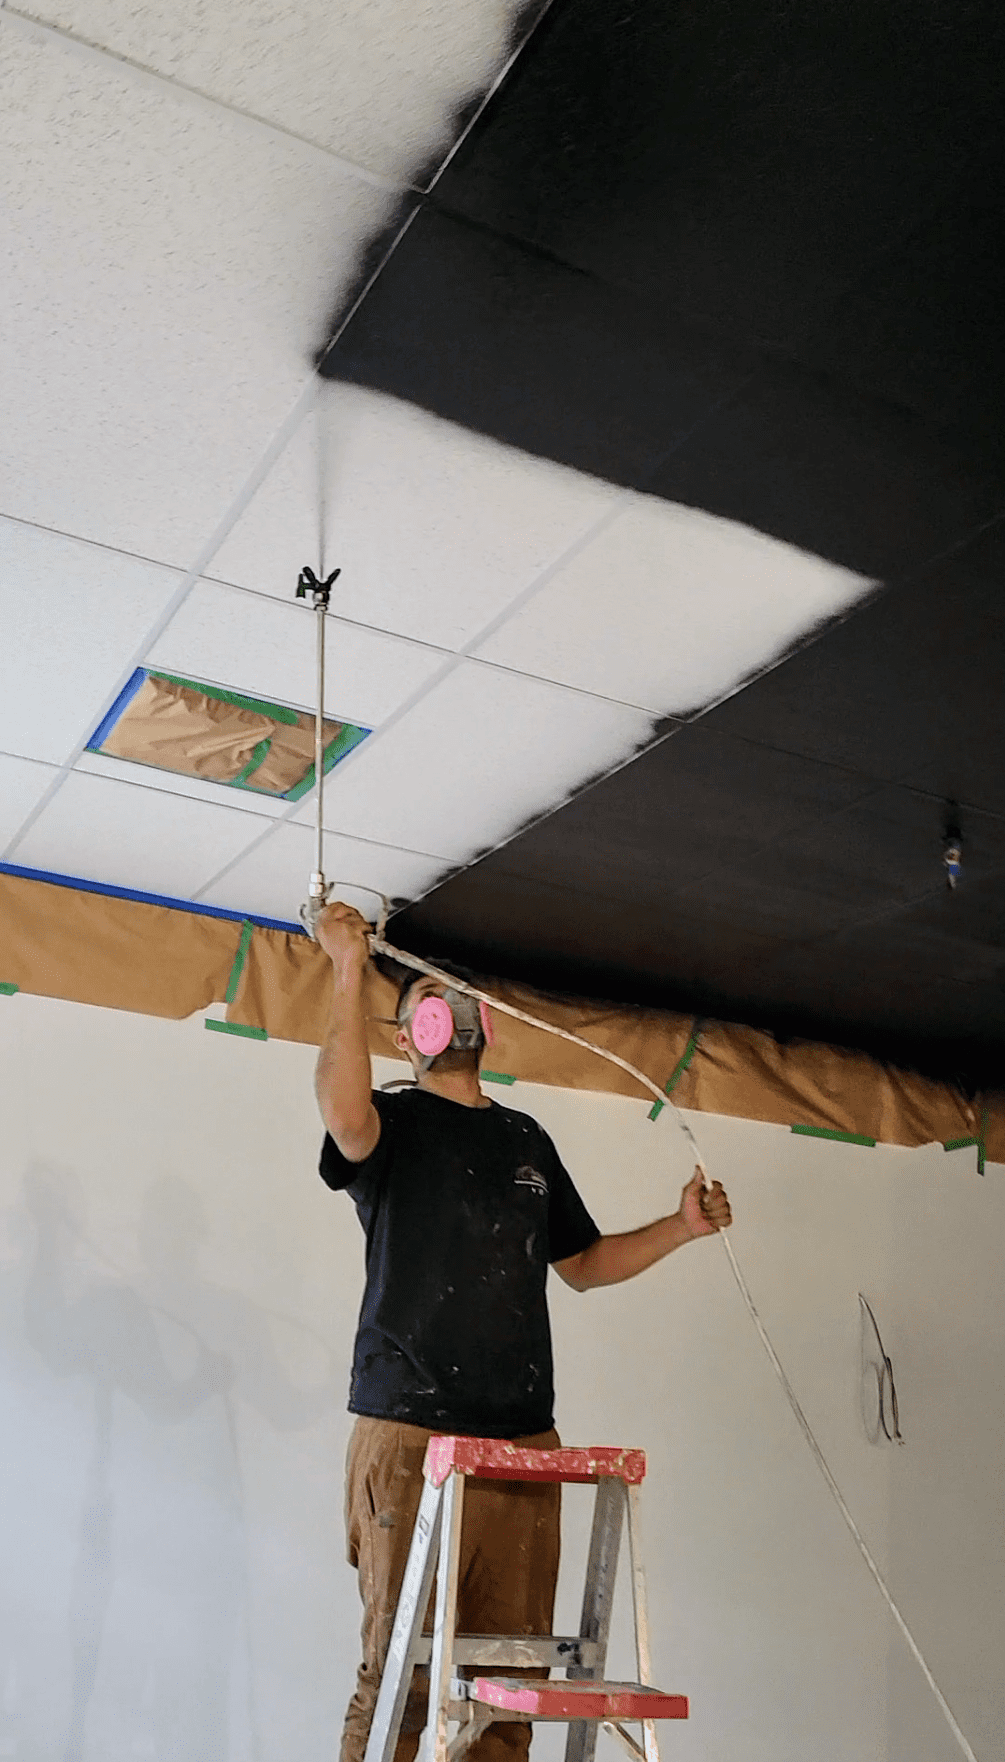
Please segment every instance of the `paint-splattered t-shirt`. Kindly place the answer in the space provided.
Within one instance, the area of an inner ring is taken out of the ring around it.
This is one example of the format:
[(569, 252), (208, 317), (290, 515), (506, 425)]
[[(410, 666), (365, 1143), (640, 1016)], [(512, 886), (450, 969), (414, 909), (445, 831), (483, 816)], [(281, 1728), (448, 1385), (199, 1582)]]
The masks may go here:
[(417, 1089), (373, 1096), (382, 1123), (379, 1141), (369, 1159), (350, 1164), (326, 1135), (319, 1166), (328, 1187), (349, 1192), (366, 1235), (366, 1283), (354, 1353), (349, 1408), (354, 1413), (468, 1435), (515, 1437), (547, 1430), (553, 1423), (553, 1374), (551, 1336), (545, 1293), (548, 1265), (587, 1248), (600, 1234), (546, 1132), (532, 1118), (503, 1106), (469, 1107)]

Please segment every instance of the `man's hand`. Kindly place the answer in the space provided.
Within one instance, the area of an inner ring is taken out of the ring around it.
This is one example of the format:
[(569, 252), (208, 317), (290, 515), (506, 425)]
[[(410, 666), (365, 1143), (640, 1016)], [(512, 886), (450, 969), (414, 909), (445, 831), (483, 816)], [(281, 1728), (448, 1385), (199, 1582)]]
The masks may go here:
[(317, 941), (331, 959), (337, 977), (344, 979), (355, 977), (362, 973), (369, 959), (369, 936), (371, 927), (356, 909), (342, 902), (335, 902), (325, 908), (318, 920), (316, 928)]
[(683, 1190), (679, 1214), (692, 1239), (717, 1233), (730, 1226), (732, 1219), (731, 1208), (726, 1194), (720, 1182), (715, 1181), (710, 1190), (705, 1190), (704, 1179), (700, 1170), (696, 1168), (692, 1178)]

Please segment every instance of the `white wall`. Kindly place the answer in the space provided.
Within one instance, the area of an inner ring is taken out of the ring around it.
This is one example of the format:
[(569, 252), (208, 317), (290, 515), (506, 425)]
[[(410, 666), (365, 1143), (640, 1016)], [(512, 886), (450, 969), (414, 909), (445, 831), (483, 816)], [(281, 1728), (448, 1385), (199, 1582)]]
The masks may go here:
[[(341, 1484), (348, 1364), (362, 1275), (362, 1238), (350, 1204), (318, 1181), (311, 1049), (206, 1034), (199, 1020), (180, 1025), (20, 996), (0, 1005), (0, 1436), (0, 1755), (26, 1762), (330, 1762), (356, 1662), (358, 1610), (354, 1580), (342, 1557)], [(739, 1300), (721, 1249), (712, 1241), (689, 1248), (632, 1285), (579, 1298), (558, 1284), (553, 1294), (560, 1426), (567, 1441), (643, 1444), (650, 1457), (645, 1497), (657, 1682), (692, 1695), (692, 1720), (665, 1730), (665, 1756), (685, 1762), (946, 1762), (956, 1752), (831, 1503)], [(692, 1119), (712, 1169), (728, 1183), (738, 1217), (732, 1239), (766, 1321), (840, 1483), (982, 1762), (996, 1754), (1005, 1720), (1001, 1450), (1002, 1320), (996, 1280), (1005, 1239), (1005, 1184), (1000, 1167), (976, 1177), (973, 1152), (861, 1150), (723, 1118)], [(641, 1104), (524, 1086), (494, 1095), (534, 1112), (552, 1132), (602, 1228), (623, 1229), (674, 1206), (689, 1163), (669, 1110), (652, 1126)], [(860, 1416), (858, 1289), (871, 1297), (896, 1368), (906, 1447), (872, 1446)], [(589, 1491), (569, 1489), (559, 1625), (576, 1626)], [(616, 1628), (612, 1673), (632, 1674), (623, 1607)], [(538, 1736), (539, 1762), (558, 1754), (558, 1732)]]

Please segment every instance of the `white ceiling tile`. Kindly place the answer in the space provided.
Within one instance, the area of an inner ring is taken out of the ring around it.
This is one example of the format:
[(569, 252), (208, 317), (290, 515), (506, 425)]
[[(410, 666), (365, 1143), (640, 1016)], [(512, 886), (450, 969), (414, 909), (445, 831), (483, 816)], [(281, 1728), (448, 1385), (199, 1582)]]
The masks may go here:
[[(365, 742), (329, 780), (325, 790), (326, 824), (337, 825), (344, 833), (438, 853), (453, 862), (464, 861), (514, 833), (526, 820), (556, 805), (587, 779), (630, 757), (652, 734), (652, 719), (643, 712), (465, 660), (453, 672), (370, 747)], [(315, 806), (306, 800), (296, 818), (308, 819)]]
[(58, 773), (56, 768), (0, 752), (0, 855)]
[(303, 0), (285, 7), (266, 0), (177, 0), (170, 6), (121, 5), (120, 0), (29, 0), (24, 10), (228, 103), (269, 119), (388, 175), (411, 177), (445, 152), (457, 134), (457, 113), (488, 83), (507, 52), (512, 24), (522, 8), (518, 0), (427, 0), (419, 7), (411, 0)]
[[(297, 922), (300, 904), (305, 900), (315, 861), (315, 843), (310, 827), (290, 823), (278, 827), (200, 894), (201, 902)], [(373, 921), (380, 903), (367, 889), (374, 888), (392, 898), (411, 899), (430, 887), (445, 867), (441, 860), (411, 852), (360, 842), (351, 838), (327, 834), (324, 847), (325, 873), (335, 884), (336, 896), (354, 905)]]
[(261, 817), (232, 808), (220, 807), (147, 788), (132, 787), (120, 782), (73, 771), (17, 849), (16, 862), (27, 866), (184, 899), (192, 898), (199, 886), (260, 835), (264, 823)]
[(750, 673), (782, 654), (792, 642), (860, 597), (873, 585), (865, 578), (742, 525), (694, 509), (634, 495), (623, 512), (476, 651), (482, 658), (638, 705), (660, 715), (689, 713), (737, 687)]
[(228, 785), (174, 773), (141, 763), (122, 760), (105, 754), (84, 752), (76, 762), (75, 771), (106, 778), (133, 786), (152, 789), (208, 803), (213, 806), (238, 807), (246, 814), (254, 814), (266, 819), (280, 818), (291, 810), (289, 801), (250, 790), (242, 790), (239, 795)]
[(385, 221), (397, 201), (326, 156), (220, 109), (194, 106), (163, 86), (138, 82), (115, 60), (84, 59), (54, 37), (30, 37), (0, 8), (0, 187), (19, 242), (7, 261), (0, 365), (6, 408), (18, 416), (0, 430), (0, 476), (4, 511), (187, 567), (217, 527), (296, 401), (334, 309), (357, 274), (363, 245)]
[(608, 484), (500, 444), (399, 401), (361, 388), (328, 385), (321, 388), (319, 409), (301, 427), (213, 561), (211, 575), (284, 598), (292, 594), (302, 563), (319, 568), (319, 451), (325, 466), (326, 568), (342, 567), (332, 603), (343, 616), (452, 649), (461, 648), (602, 516), (621, 492)]
[(0, 652), (0, 749), (56, 763), (62, 763), (77, 741), (91, 732), (130, 658), (181, 580), (177, 572), (0, 517), (0, 624), (6, 636)]
[[(315, 687), (315, 618), (309, 606), (292, 598), (295, 574), (288, 603), (208, 582), (199, 583), (146, 658), (150, 666), (313, 711)], [(444, 665), (443, 653), (329, 618), (326, 633), (326, 712), (372, 728), (380, 723)]]

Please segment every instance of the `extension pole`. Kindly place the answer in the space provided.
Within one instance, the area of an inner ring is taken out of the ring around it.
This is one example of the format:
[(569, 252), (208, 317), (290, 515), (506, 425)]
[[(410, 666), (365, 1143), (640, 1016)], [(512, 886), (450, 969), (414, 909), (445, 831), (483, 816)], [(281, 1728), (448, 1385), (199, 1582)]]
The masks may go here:
[(317, 794), (316, 841), (316, 873), (311, 879), (323, 881), (323, 837), (324, 743), (323, 702), (325, 678), (325, 632), (326, 600), (318, 598), (315, 605), (317, 628), (316, 661), (315, 764)]
[(296, 598), (305, 598), (310, 594), (316, 615), (316, 677), (315, 746), (316, 832), (315, 869), (311, 876), (308, 899), (300, 909), (301, 920), (313, 940), (318, 919), (328, 900), (330, 890), (324, 874), (323, 852), (324, 726), (325, 650), (325, 620), (331, 589), (341, 570), (336, 569), (325, 580), (320, 580), (308, 565), (302, 569), (297, 585)]

